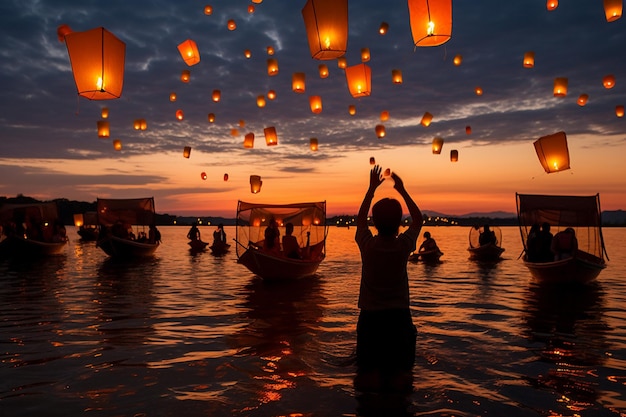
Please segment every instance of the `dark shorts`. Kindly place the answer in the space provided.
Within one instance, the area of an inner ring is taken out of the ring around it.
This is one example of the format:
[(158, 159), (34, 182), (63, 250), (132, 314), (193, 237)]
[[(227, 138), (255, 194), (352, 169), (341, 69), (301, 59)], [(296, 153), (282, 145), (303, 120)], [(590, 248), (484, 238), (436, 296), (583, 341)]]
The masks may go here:
[(357, 326), (357, 365), (360, 370), (375, 370), (390, 371), (411, 370), (415, 360), (417, 331), (412, 321), (410, 309), (394, 309), (390, 310), (372, 311), (361, 310)]

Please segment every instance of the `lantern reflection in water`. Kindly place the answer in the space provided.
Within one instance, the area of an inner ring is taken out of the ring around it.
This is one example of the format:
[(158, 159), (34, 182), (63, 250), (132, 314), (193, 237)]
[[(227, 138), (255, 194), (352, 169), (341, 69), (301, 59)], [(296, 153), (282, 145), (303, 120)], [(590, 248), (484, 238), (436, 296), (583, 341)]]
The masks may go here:
[(547, 173), (551, 173), (566, 170), (570, 168), (569, 154), (567, 140), (565, 132), (561, 132), (541, 137), (533, 143), (537, 154), (537, 155), (542, 166)]
[(302, 14), (305, 25), (311, 56), (312, 58), (320, 60), (328, 60), (337, 58), (343, 56), (347, 50), (348, 30), (348, 0), (308, 0), (302, 10)]

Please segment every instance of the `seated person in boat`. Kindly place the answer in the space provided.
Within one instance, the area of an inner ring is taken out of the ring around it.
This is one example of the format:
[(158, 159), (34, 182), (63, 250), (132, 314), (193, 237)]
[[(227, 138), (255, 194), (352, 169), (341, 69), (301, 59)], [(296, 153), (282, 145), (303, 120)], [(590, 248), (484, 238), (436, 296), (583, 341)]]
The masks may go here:
[(54, 229), (54, 233), (52, 237), (52, 241), (57, 243), (61, 242), (65, 242), (68, 240), (65, 226), (59, 221), (58, 220), (55, 224)]
[(187, 237), (188, 239), (193, 241), (197, 240), (201, 240), (201, 235), (200, 231), (197, 226), (199, 222), (194, 221), (189, 231), (188, 232)]
[(530, 230), (528, 234), (526, 245), (526, 260), (530, 262), (540, 262), (541, 256), (539, 244), (540, 224), (536, 223), (532, 225)]
[(129, 237), (128, 231), (129, 227), (130, 226), (125, 226), (121, 221), (117, 221), (116, 223), (112, 225), (111, 230), (112, 235), (116, 237), (121, 238), (128, 239)]
[(213, 246), (222, 246), (226, 245), (226, 234), (224, 230), (224, 226), (221, 222), (217, 227), (216, 229), (213, 233)]
[(537, 262), (550, 262), (554, 260), (554, 255), (551, 248), (552, 244), (553, 236), (549, 229), (551, 228), (550, 223), (544, 222), (541, 227), (540, 231), (538, 235), (537, 248), (538, 254), (538, 258)]
[(293, 223), (289, 222), (285, 226), (285, 236), (282, 237), (282, 246), (284, 255), (289, 258), (298, 259), (302, 259), (302, 251), (296, 238), (293, 234), (294, 227)]
[(280, 232), (276, 220), (272, 218), (269, 223), (269, 224), (264, 233), (263, 249), (270, 252), (280, 252)]
[(137, 242), (142, 243), (146, 243), (148, 239), (146, 234), (144, 231), (140, 231), (137, 238)]
[(487, 224), (483, 226), (483, 230), (480, 234), (479, 237), (479, 245), (482, 246), (490, 244), (497, 244), (497, 239), (495, 233), (490, 228)]
[(560, 260), (567, 259), (574, 257), (578, 248), (578, 243), (574, 229), (569, 227), (564, 230), (557, 233), (553, 238), (552, 242), (551, 249), (554, 254), (554, 260), (556, 261)]
[(432, 238), (430, 232), (429, 233), (428, 231), (423, 233), (424, 240), (420, 246), (418, 252), (425, 252), (438, 251), (439, 249), (437, 244), (434, 238)]
[(148, 243), (152, 243), (152, 244), (161, 242), (161, 234), (159, 230), (157, 229), (155, 224), (151, 224), (149, 227), (148, 238)]

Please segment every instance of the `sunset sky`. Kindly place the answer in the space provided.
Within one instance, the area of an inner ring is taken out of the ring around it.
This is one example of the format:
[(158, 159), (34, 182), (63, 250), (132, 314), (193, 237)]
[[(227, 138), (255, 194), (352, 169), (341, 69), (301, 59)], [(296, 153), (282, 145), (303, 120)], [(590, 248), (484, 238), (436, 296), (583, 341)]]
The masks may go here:
[[(274, 203), (327, 200), (328, 215), (356, 213), (369, 181), (370, 158), (398, 173), (422, 210), (456, 215), (493, 211), (515, 212), (515, 193), (600, 195), (603, 210), (626, 209), (626, 117), (616, 117), (615, 105), (626, 105), (626, 17), (607, 23), (602, 0), (567, 0), (548, 12), (545, 0), (454, 0), (452, 39), (442, 46), (426, 48), (413, 46), (406, 0), (350, 0), (347, 66), (360, 64), (362, 47), (371, 51), (372, 95), (355, 100), (348, 91), (345, 74), (335, 61), (312, 60), (301, 11), (305, 0), (264, 0), (248, 13), (249, 0), (180, 1), (4, 0), (0, 6), (0, 109), (0, 197), (21, 194), (45, 200), (60, 198), (90, 202), (100, 198), (154, 197), (157, 213), (234, 216), (238, 200)], [(66, 45), (57, 39), (57, 26), (67, 23), (76, 33), (103, 26), (127, 45), (123, 94), (116, 100), (90, 101), (77, 95)], [(532, 143), (539, 137), (561, 131), (567, 134), (572, 169), (547, 175), (539, 162)], [(176, 47), (189, 38), (198, 44), (202, 62), (188, 68)], [(98, 138), (96, 126), (102, 107), (109, 107), (110, 139)], [(562, 99), (552, 96), (555, 77), (568, 77), (568, 95)], [(280, 73), (272, 77), (267, 74), (268, 45), (274, 47)], [(278, 146), (266, 147), (262, 129), (274, 125), (278, 134)], [(292, 92), (292, 74), (306, 73), (306, 93)], [(308, 104), (310, 95), (322, 96), (323, 112), (313, 115)], [(275, 89), (278, 98), (259, 109), (256, 97)], [(263, 184), (260, 194), (250, 193), (249, 175), (261, 175)], [(441, 155), (432, 155), (431, 143), (436, 135), (446, 140)], [(526, 51), (535, 51), (535, 68), (523, 68), (522, 59)], [(255, 133), (254, 149), (243, 149), (244, 134)], [(396, 196), (389, 180), (375, 196)], [(391, 69), (402, 69), (403, 84), (391, 82)], [(146, 118), (148, 130), (135, 131), (132, 120)], [(606, 90), (602, 81), (607, 74), (615, 75), (615, 87)], [(434, 115), (430, 127), (419, 125), (425, 111)], [(376, 124), (385, 124), (386, 136), (379, 140), (374, 131)], [(328, 64), (330, 77), (321, 79), (317, 65)], [(191, 70), (191, 82), (182, 84), (179, 76), (184, 69)], [(581, 93), (589, 94), (588, 104), (581, 108), (576, 101)], [(320, 140), (317, 153), (308, 149), (311, 136)], [(378, 29), (382, 21), (390, 23), (387, 35), (379, 35)], [(220, 103), (210, 100), (213, 89), (221, 89)], [(459, 151), (459, 162), (450, 162), (450, 149)], [(112, 139), (122, 140), (122, 151), (113, 149)], [(227, 20), (235, 19), (237, 30), (227, 30)], [(205, 4), (213, 5), (213, 15), (204, 15)], [(460, 66), (452, 64), (455, 54), (464, 57)], [(192, 147), (190, 158), (183, 158), (183, 147)], [(184, 110), (184, 121), (175, 119), (177, 109)], [(389, 120), (380, 122), (381, 111), (389, 111)], [(356, 105), (356, 116), (348, 114), (348, 105)], [(215, 113), (216, 123), (208, 123), (207, 113)], [(177, 92), (177, 102), (169, 102), (170, 92)], [(473, 92), (478, 85), (485, 91), (481, 97)], [(247, 60), (243, 53), (247, 48), (253, 55)]]

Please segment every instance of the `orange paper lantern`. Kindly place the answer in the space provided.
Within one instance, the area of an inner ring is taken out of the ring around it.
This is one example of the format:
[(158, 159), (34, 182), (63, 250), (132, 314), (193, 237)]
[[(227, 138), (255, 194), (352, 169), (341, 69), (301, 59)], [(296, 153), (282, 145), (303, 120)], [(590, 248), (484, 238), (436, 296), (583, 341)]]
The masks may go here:
[(345, 69), (347, 66), (347, 59), (344, 57), (339, 57), (338, 59), (337, 57), (337, 62), (338, 68)]
[(622, 4), (622, 0), (604, 0), (604, 5), (605, 15), (607, 22), (612, 22), (618, 19), (622, 16), (622, 10), (623, 6)]
[(276, 59), (272, 58), (271, 58), (267, 60), (267, 71), (269, 76), (273, 76), (277, 75), (279, 70), (278, 67), (278, 63)]
[(577, 102), (578, 105), (581, 106), (581, 107), (586, 105), (588, 101), (588, 97), (590, 97), (586, 94), (581, 94), (578, 99)]
[(327, 78), (329, 75), (329, 70), (327, 65), (325, 64), (321, 64), (318, 66), (319, 74), (320, 78)]
[(524, 54), (523, 63), (523, 67), (526, 68), (534, 68), (535, 54), (533, 51), (529, 51)]
[(209, 113), (207, 117), (208, 117), (208, 121), (211, 123), (214, 123), (215, 121), (215, 114), (213, 113)]
[(381, 22), (381, 23), (379, 27), (379, 34), (384, 35), (388, 32), (389, 26), (390, 25), (386, 22)]
[(113, 141), (113, 144), (114, 150), (119, 151), (123, 150), (122, 149), (122, 144), (121, 140), (117, 139)]
[(267, 147), (268, 146), (276, 146), (278, 143), (277, 133), (275, 127), (271, 126), (273, 127), (270, 127), (264, 128), (264, 133)]
[(567, 95), (568, 79), (569, 78), (560, 77), (555, 79), (554, 84), (553, 93), (555, 97), (564, 97)]
[(462, 62), (462, 55), (458, 54), (453, 59), (453, 64), (456, 66), (460, 66)]
[(481, 87), (477, 86), (474, 91), (477, 96), (482, 96), (483, 94), (483, 89)]
[(206, 5), (204, 8), (204, 14), (207, 15), (211, 15), (213, 12), (213, 7), (210, 5)]
[(261, 108), (265, 107), (266, 106), (266, 102), (265, 97), (264, 95), (258, 95), (257, 98), (256, 102), (258, 107)]
[(180, 109), (176, 111), (175, 116), (177, 120), (182, 121), (184, 118), (184, 114), (183, 110)]
[(402, 71), (399, 69), (392, 69), (392, 82), (395, 84), (402, 84), (403, 82)]
[(244, 148), (253, 148), (254, 146), (254, 133), (249, 133), (244, 136), (244, 142), (243, 144)]
[(384, 138), (386, 135), (386, 130), (384, 125), (380, 124), (375, 126), (375, 131), (378, 138)]
[(546, 5), (546, 7), (548, 11), (552, 11), (556, 9), (558, 6), (558, 0), (547, 0)]
[(305, 73), (301, 72), (297, 72), (292, 75), (292, 88), (294, 92), (299, 93), (304, 93), (306, 85), (305, 84)]
[(354, 98), (368, 96), (371, 94), (371, 68), (363, 63), (349, 67), (345, 70), (348, 87), (351, 94)]
[(343, 56), (347, 50), (348, 30), (348, 0), (308, 0), (302, 10), (302, 15), (304, 20), (310, 51), (312, 58), (320, 60), (330, 60)]
[(251, 56), (251, 51), (249, 49), (245, 49), (247, 50), (244, 50), (244, 54), (245, 58), (249, 59)]
[(616, 116), (620, 118), (622, 118), (624, 115), (625, 109), (624, 105), (617, 105), (615, 109)]
[(433, 117), (433, 115), (428, 112), (425, 112), (422, 118), (420, 124), (426, 127), (427, 127), (431, 124)]
[(371, 57), (370, 51), (369, 48), (362, 48), (361, 51), (361, 58), (362, 62), (366, 62), (370, 61)]
[(375, 165), (376, 163), (375, 159), (374, 157), (370, 157), (369, 161), (370, 165)]
[(175, 92), (171, 92), (169, 96), (169, 100), (172, 102), (175, 102), (177, 99), (177, 94)]
[(147, 129), (147, 123), (146, 119), (140, 119), (140, 130), (144, 131), (145, 130)]
[(348, 107), (348, 111), (350, 115), (354, 116), (356, 113), (356, 106), (354, 105), (349, 105)]
[(255, 6), (253, 5), (248, 5), (248, 14), (249, 12), (251, 14), (255, 12)]
[(387, 121), (389, 118), (389, 111), (385, 110), (383, 111), (381, 111), (380, 118), (381, 121)]
[(450, 155), (450, 161), (453, 162), (458, 162), (458, 156), (459, 158), (458, 150), (451, 150)]
[(236, 29), (236, 24), (234, 20), (235, 19), (229, 19), (227, 22), (227, 26), (228, 30), (232, 31)]
[(318, 114), (322, 112), (322, 100), (321, 96), (310, 96), (309, 99), (311, 111), (315, 114)]
[(275, 51), (273, 46), (267, 46), (266, 50), (268, 55), (274, 55)]
[(212, 100), (215, 102), (219, 102), (221, 98), (221, 90), (217, 89), (216, 89), (212, 91)]
[(108, 107), (103, 107), (101, 110), (101, 116), (103, 119), (107, 119), (109, 115), (109, 111)]
[(615, 76), (612, 74), (610, 74), (603, 77), (603, 84), (606, 89), (610, 89), (614, 87), (615, 85)]
[(311, 151), (317, 151), (318, 149), (318, 139), (316, 138), (310, 138), (310, 142), (309, 146)]
[(190, 157), (191, 147), (187, 146), (185, 146), (183, 152), (183, 156), (184, 158), (188, 158)]
[(439, 154), (441, 153), (444, 142), (444, 139), (439, 137), (435, 137), (432, 142), (432, 153), (435, 154)]
[(97, 129), (98, 137), (103, 138), (108, 138), (110, 135), (110, 125), (108, 121), (97, 121)]
[(207, 179), (207, 175), (206, 172), (202, 172), (201, 174), (201, 178), (202, 180), (206, 180)]
[(551, 173), (566, 170), (570, 168), (569, 154), (566, 135), (563, 131), (542, 137), (534, 142), (534, 145), (537, 155), (542, 166), (547, 173)]
[(261, 191), (262, 181), (260, 176), (258, 175), (250, 175), (250, 179), (251, 193), (255, 194), (260, 192)]
[(225, 181), (228, 181), (229, 177), (228, 173), (225, 173), (223, 177), (224, 182)]
[(140, 130), (141, 128), (141, 119), (135, 119), (133, 122), (133, 128), (136, 130)]
[(185, 63), (189, 66), (195, 65), (200, 62), (200, 56), (198, 48), (194, 40), (189, 39), (184, 41), (178, 45), (178, 49)]
[(452, 26), (452, 0), (409, 0), (408, 5), (411, 30), (414, 44), (419, 47), (437, 46), (445, 43), (451, 38)]
[(183, 70), (181, 73), (181, 78), (180, 78), (182, 82), (187, 83), (190, 81), (190, 71), (188, 70)]
[(267, 98), (270, 100), (274, 100), (276, 97), (276, 92), (273, 90), (269, 90), (267, 94)]

